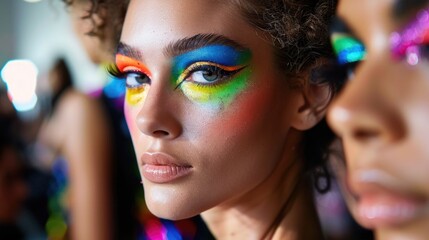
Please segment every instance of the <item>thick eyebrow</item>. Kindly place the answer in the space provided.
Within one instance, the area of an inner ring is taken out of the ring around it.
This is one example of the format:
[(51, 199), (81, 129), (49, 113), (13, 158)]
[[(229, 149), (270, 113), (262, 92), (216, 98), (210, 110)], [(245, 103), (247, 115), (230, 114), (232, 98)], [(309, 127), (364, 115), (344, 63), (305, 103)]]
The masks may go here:
[(245, 47), (235, 41), (228, 38), (222, 35), (212, 34), (198, 34), (193, 36), (181, 39), (171, 43), (164, 49), (164, 54), (168, 56), (177, 56), (182, 54), (205, 46), (212, 45), (227, 45), (237, 49), (238, 50), (242, 50), (246, 49)]
[(118, 43), (116, 54), (127, 56), (136, 60), (142, 61), (142, 54), (140, 50), (125, 43), (121, 42)]
[(396, 18), (402, 18), (406, 17), (410, 14), (421, 8), (429, 3), (429, 0), (396, 0), (396, 1), (393, 7), (393, 16)]
[[(238, 50), (242, 50), (246, 49), (246, 47), (224, 36), (215, 34), (198, 34), (193, 36), (177, 40), (168, 44), (163, 50), (163, 54), (167, 56), (177, 56), (182, 54), (205, 46), (212, 45), (225, 45), (230, 46)], [(118, 45), (116, 54), (119, 54), (130, 57), (134, 59), (142, 61), (143, 55), (141, 51), (137, 48), (129, 45), (121, 41)]]

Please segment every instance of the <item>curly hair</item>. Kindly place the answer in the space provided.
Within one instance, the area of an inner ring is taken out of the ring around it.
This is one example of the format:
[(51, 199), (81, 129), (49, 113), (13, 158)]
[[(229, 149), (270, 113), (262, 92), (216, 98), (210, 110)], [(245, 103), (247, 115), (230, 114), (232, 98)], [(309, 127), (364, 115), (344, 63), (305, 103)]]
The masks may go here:
[[(229, 0), (228, 4), (233, 3), (241, 12), (245, 19), (262, 33), (261, 37), (266, 37), (273, 45), (276, 62), (285, 75), (292, 87), (303, 87), (309, 85), (324, 85), (330, 88), (331, 98), (338, 92), (343, 83), (333, 76), (336, 74), (333, 65), (334, 56), (329, 40), (329, 28), (331, 19), (335, 12), (338, 0)], [(314, 176), (316, 189), (320, 192), (327, 192), (330, 187), (330, 177), (325, 164), (329, 156), (329, 147), (336, 137), (327, 125), (324, 118), (315, 127), (305, 132), (302, 147), (306, 171)], [(94, 30), (95, 35), (102, 36), (107, 30), (113, 41), (117, 41), (119, 37), (126, 10), (129, 0), (62, 0), (70, 4), (74, 1), (91, 1), (93, 5), (88, 17), (101, 10), (106, 11), (106, 24)], [(301, 75), (309, 72), (309, 77)]]
[[(108, 46), (108, 49), (113, 51), (116, 46), (116, 44), (119, 40), (120, 34), (128, 5), (129, 0), (62, 0), (67, 6), (71, 6), (77, 3), (87, 3), (91, 4), (89, 9), (86, 15), (81, 18), (84, 19), (90, 19), (94, 27), (86, 35), (97, 37), (105, 44)], [(99, 25), (95, 24), (94, 15), (97, 14), (103, 19), (103, 24)]]
[[(334, 55), (329, 40), (329, 28), (331, 19), (335, 12), (337, 0), (267, 0), (263, 1), (255, 0), (233, 0), (241, 10), (246, 20), (267, 35), (272, 43), (278, 67), (284, 72), (292, 87), (302, 87), (308, 85), (325, 85), (330, 88), (331, 98), (337, 93), (343, 84), (337, 78), (329, 78), (334, 71)], [(316, 126), (305, 132), (302, 147), (306, 170), (313, 175), (315, 186), (319, 192), (327, 192), (330, 188), (330, 177), (325, 163), (329, 156), (329, 147), (335, 138), (334, 134), (327, 125), (323, 118)], [(304, 72), (309, 73), (309, 77), (301, 77)]]

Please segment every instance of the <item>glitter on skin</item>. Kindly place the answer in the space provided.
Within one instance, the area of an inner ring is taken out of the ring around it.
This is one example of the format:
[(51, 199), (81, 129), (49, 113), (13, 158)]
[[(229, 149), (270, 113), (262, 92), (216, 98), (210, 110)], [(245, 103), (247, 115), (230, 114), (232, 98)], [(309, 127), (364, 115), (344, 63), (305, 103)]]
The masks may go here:
[(419, 12), (414, 20), (407, 26), (402, 30), (397, 32), (393, 32), (390, 38), (391, 46), (391, 50), (393, 55), (395, 59), (403, 59), (405, 58), (410, 65), (416, 65), (419, 61), (420, 56), (419, 45), (424, 45), (429, 42), (429, 9), (426, 9)]

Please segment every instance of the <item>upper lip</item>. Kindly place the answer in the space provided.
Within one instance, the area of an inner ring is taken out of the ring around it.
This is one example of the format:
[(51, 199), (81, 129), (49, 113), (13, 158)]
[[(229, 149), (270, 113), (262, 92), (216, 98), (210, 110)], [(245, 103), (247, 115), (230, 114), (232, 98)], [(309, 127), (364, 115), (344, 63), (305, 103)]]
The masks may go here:
[(140, 165), (147, 165), (145, 164), (154, 165), (170, 165), (186, 167), (190, 167), (192, 166), (188, 164), (179, 160), (179, 159), (174, 157), (169, 154), (163, 152), (157, 151), (148, 151), (143, 154), (142, 155), (140, 159)]
[(363, 196), (376, 195), (387, 195), (408, 198), (416, 200), (421, 200), (420, 195), (414, 192), (412, 192), (396, 183), (396, 180), (390, 175), (382, 171), (374, 170), (367, 171), (361, 171), (354, 175), (349, 175), (347, 182), (347, 186), (352, 194), (358, 199)]

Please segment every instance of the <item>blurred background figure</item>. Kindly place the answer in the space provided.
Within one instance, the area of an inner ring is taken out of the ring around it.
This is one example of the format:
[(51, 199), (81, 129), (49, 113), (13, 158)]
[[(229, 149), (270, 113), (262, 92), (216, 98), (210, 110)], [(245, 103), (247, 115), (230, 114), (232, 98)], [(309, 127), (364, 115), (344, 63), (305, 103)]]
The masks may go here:
[[(146, 239), (150, 240), (167, 239), (207, 239), (211, 236), (199, 217), (175, 222), (157, 218), (148, 211), (145, 202), (133, 146), (123, 112), (125, 89), (125, 84), (122, 80), (106, 75), (106, 80), (103, 87), (90, 93), (91, 95), (101, 100), (110, 124), (112, 146), (114, 146), (112, 156), (112, 189), (113, 193), (112, 197), (114, 216), (114, 239)], [(102, 7), (98, 6), (102, 10), (95, 12), (93, 8), (92, 1), (88, 0), (65, 1), (73, 28), (73, 31), (92, 63), (99, 65), (104, 69), (113, 61), (113, 56), (122, 26), (122, 21), (118, 21), (125, 16), (127, 0), (113, 12), (103, 11)], [(105, 14), (110, 18), (102, 18), (98, 14)]]
[[(15, 240), (24, 239), (25, 236), (24, 231), (18, 223), (19, 217), (23, 210), (25, 201), (27, 196), (27, 184), (24, 178), (24, 163), (22, 153), (22, 149), (17, 142), (12, 139), (11, 135), (7, 134), (8, 129), (4, 127), (8, 125), (0, 125), (1, 130), (0, 131), (0, 239), (11, 240)], [(1, 116), (0, 119), (4, 119)]]
[(74, 239), (111, 239), (111, 228), (110, 175), (111, 152), (112, 146), (110, 142), (109, 129), (105, 114), (101, 104), (88, 96), (75, 90), (72, 85), (71, 76), (65, 61), (60, 58), (55, 63), (47, 77), (51, 92), (50, 102), (46, 118), (39, 132), (37, 148), (38, 164), (52, 172), (53, 181), (49, 189), (49, 218), (46, 224), (47, 235), (51, 239), (66, 239), (70, 237)]

